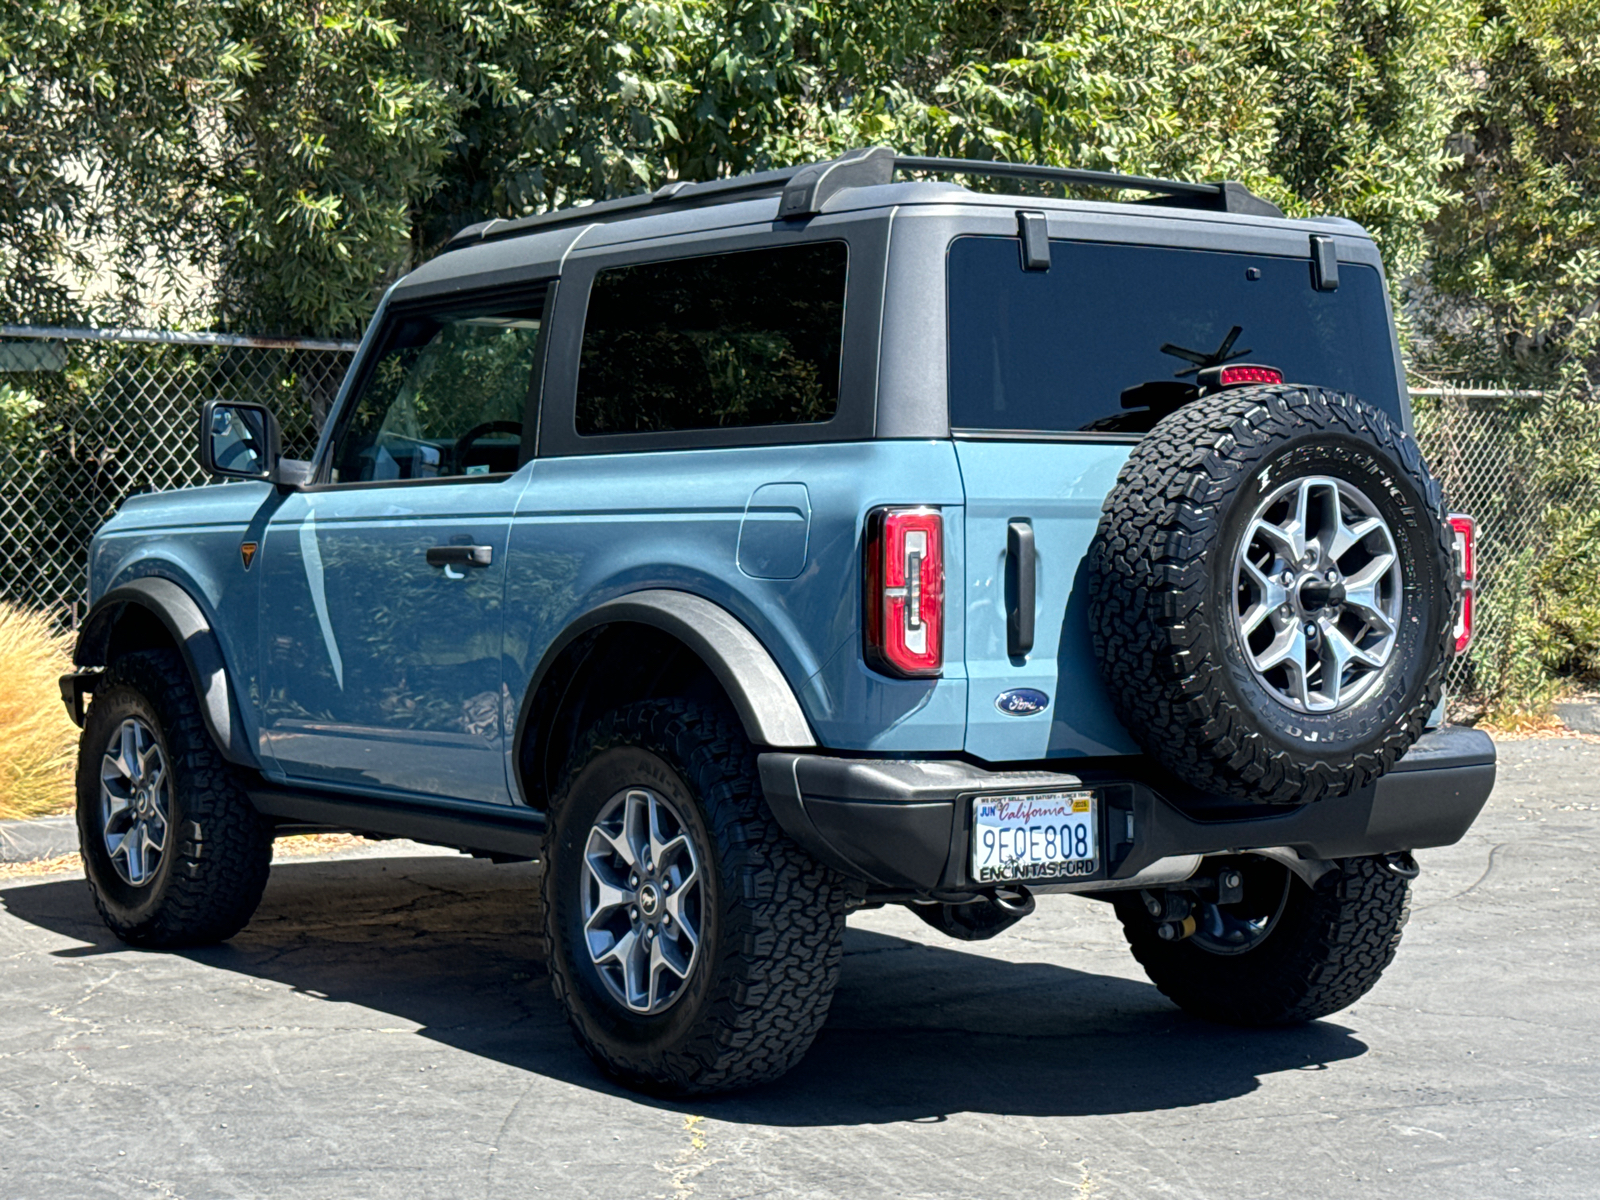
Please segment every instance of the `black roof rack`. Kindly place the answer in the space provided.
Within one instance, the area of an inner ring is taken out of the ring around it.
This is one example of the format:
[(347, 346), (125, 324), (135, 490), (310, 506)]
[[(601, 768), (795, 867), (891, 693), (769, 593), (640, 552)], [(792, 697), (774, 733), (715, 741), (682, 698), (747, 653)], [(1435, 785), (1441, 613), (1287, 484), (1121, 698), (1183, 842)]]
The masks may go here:
[(885, 146), (854, 149), (836, 159), (705, 182), (676, 182), (649, 192), (513, 220), (490, 220), (463, 228), (446, 243), (445, 250), (535, 231), (579, 224), (601, 223), (650, 212), (683, 210), (778, 194), (780, 219), (801, 219), (817, 214), (830, 197), (845, 189), (891, 183), (896, 171), (978, 175), (1031, 180), (1068, 186), (1137, 190), (1156, 193), (1165, 204), (1282, 218), (1282, 210), (1233, 181), (1195, 183), (1096, 171), (1009, 162), (897, 155)]

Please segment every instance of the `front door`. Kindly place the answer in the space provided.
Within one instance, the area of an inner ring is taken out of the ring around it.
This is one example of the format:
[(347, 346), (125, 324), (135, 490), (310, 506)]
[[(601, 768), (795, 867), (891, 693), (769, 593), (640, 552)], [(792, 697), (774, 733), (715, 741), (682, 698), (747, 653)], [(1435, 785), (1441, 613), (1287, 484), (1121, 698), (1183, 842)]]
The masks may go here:
[(542, 304), (524, 297), (519, 304), (402, 313), (389, 318), (371, 365), (340, 413), (323, 482), (288, 497), (267, 526), (262, 552), (262, 710), (264, 740), (285, 777), (369, 791), (397, 791), (466, 800), (510, 802), (502, 760), (512, 713), (501, 669), (507, 547), (512, 514), (532, 470), (523, 453), (522, 426), (535, 367)]

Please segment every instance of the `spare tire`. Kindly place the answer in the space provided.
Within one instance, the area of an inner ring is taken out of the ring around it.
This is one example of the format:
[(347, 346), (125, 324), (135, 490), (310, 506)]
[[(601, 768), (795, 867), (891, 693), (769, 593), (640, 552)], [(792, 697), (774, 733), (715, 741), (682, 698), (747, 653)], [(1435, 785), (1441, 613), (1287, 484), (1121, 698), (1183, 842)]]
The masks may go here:
[(1457, 588), (1452, 541), (1442, 499), (1414, 441), (1378, 410), (1354, 397), (1312, 387), (1263, 385), (1197, 399), (1165, 418), (1134, 448), (1106, 502), (1091, 554), (1090, 625), (1098, 661), (1118, 717), (1154, 760), (1203, 793), (1263, 804), (1302, 804), (1364, 788), (1390, 769), (1418, 737), (1442, 693), (1442, 676), (1452, 650)]

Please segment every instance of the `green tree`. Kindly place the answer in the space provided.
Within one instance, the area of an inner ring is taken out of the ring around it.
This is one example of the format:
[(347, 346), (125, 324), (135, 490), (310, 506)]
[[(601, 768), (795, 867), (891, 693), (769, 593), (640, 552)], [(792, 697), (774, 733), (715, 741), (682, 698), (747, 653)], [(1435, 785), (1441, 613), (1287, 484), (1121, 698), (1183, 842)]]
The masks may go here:
[(1594, 481), (1600, 478), (1600, 86), (1600, 11), (1590, 0), (1521, 0), (1484, 4), (1459, 66), (1468, 89), (1449, 138), (1453, 159), (1442, 177), (1448, 200), (1429, 229), (1430, 258), (1415, 290), (1416, 364), (1421, 373), (1444, 380), (1486, 379), (1545, 392), (1542, 402), (1501, 405), (1506, 436), (1496, 456), (1525, 464), (1507, 489), (1545, 499), (1536, 529), (1523, 545), (1504, 548), (1521, 556), (1516, 588), (1498, 590), (1499, 634), (1474, 649), (1480, 687), (1499, 704), (1535, 703), (1561, 676), (1600, 680), (1600, 610), (1594, 599), (1600, 519)]

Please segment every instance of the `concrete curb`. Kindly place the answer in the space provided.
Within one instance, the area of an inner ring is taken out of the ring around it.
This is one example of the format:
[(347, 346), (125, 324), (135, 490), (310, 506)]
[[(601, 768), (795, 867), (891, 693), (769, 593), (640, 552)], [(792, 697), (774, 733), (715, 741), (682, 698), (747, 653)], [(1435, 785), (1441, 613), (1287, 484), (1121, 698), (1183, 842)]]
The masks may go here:
[(74, 817), (68, 815), (28, 820), (0, 821), (0, 863), (26, 862), (78, 851), (78, 833)]
[(1600, 735), (1600, 702), (1589, 700), (1558, 703), (1554, 705), (1555, 714), (1568, 728), (1581, 733)]

